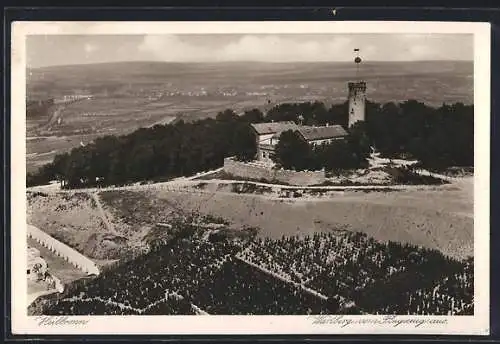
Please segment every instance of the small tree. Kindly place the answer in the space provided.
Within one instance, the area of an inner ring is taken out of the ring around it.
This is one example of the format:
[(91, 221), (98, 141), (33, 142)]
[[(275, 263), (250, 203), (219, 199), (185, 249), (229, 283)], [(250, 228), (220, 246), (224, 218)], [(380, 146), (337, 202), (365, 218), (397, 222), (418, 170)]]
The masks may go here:
[(249, 123), (259, 123), (264, 121), (264, 116), (262, 112), (258, 109), (251, 109), (253, 110), (245, 111), (244, 114), (240, 117), (242, 121)]
[(61, 187), (65, 185), (64, 184), (66, 180), (66, 174), (68, 170), (69, 157), (69, 153), (63, 153), (55, 156), (53, 161), (52, 164), (51, 164), (47, 166), (52, 166), (56, 180), (59, 182)]
[(243, 161), (249, 161), (255, 159), (257, 149), (256, 144), (256, 138), (253, 132), (251, 127), (246, 123), (238, 124), (234, 132), (234, 137), (233, 141), (235, 146), (236, 159)]
[(366, 123), (361, 121), (354, 124), (349, 130), (348, 143), (352, 152), (361, 160), (366, 159), (369, 155), (371, 150), (370, 146), (371, 146), (370, 140), (367, 134)]
[(230, 109), (227, 109), (222, 112), (219, 112), (216, 117), (216, 120), (219, 121), (224, 121), (229, 122), (237, 120), (239, 118), (234, 111)]
[(297, 131), (290, 130), (283, 132), (280, 136), (279, 141), (275, 149), (275, 155), (273, 159), (278, 165), (286, 169), (292, 169), (300, 171), (308, 168), (312, 153), (312, 151), (308, 143), (302, 139)]
[(323, 161), (325, 169), (331, 171), (333, 170), (350, 169), (358, 167), (359, 163), (356, 153), (352, 151), (352, 146), (348, 142), (344, 141), (337, 141), (331, 143), (325, 147), (323, 158)]

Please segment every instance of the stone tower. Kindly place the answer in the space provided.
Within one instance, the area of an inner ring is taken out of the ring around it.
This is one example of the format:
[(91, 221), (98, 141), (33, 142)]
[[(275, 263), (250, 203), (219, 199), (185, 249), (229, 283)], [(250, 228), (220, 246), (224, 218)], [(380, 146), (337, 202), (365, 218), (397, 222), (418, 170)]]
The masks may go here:
[(365, 121), (365, 113), (366, 91), (366, 82), (362, 81), (358, 81), (356, 82), (349, 82), (348, 85), (349, 92), (348, 95), (348, 109), (349, 113), (348, 118), (348, 127), (350, 127), (359, 121)]
[(354, 51), (356, 55), (354, 62), (356, 65), (356, 82), (348, 82), (348, 88), (349, 92), (348, 97), (348, 112), (349, 110), (348, 119), (348, 127), (352, 127), (356, 122), (365, 120), (365, 113), (366, 91), (366, 82), (360, 80), (359, 75), (359, 67), (362, 61), (359, 55), (360, 49), (356, 48)]

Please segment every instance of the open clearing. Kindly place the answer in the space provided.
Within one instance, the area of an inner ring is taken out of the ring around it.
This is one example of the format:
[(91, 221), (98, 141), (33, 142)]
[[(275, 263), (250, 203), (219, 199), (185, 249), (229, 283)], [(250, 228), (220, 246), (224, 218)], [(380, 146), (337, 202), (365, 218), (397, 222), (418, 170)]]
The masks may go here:
[(83, 192), (72, 195), (62, 193), (50, 194), (28, 192), (27, 221), (57, 239), (90, 258), (103, 260), (114, 259), (122, 254), (126, 245), (126, 239), (118, 235), (112, 230), (107, 227), (100, 211), (91, 195)]
[(119, 259), (130, 250), (142, 249), (144, 240), (157, 223), (167, 223), (173, 214), (200, 213), (226, 219), (235, 230), (250, 226), (260, 228), (259, 235), (278, 238), (284, 235), (309, 234), (319, 231), (327, 231), (340, 228), (363, 232), (377, 240), (386, 241), (406, 242), (436, 249), (457, 259), (473, 255), (474, 231), (473, 204), (473, 177), (455, 179), (452, 184), (421, 189), (413, 188), (392, 192), (383, 191), (369, 192), (348, 190), (317, 199), (293, 198), (281, 199), (263, 194), (234, 193), (226, 188), (207, 188), (201, 193), (187, 187), (183, 192), (149, 187), (125, 190), (102, 191), (98, 193), (106, 217), (116, 232), (111, 231), (105, 224), (99, 210), (89, 194), (81, 193), (72, 194), (66, 193), (31, 194), (28, 206), (28, 220), (89, 257), (104, 259)]

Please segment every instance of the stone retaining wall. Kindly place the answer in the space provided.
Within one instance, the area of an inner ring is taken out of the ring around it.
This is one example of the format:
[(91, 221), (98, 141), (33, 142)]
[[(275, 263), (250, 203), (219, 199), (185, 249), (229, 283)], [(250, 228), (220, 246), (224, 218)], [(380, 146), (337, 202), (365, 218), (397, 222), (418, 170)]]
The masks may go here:
[(268, 167), (252, 163), (245, 163), (234, 160), (230, 158), (226, 158), (224, 161), (224, 171), (229, 174), (239, 177), (259, 180), (263, 179), (269, 182), (276, 181), (293, 185), (305, 186), (323, 183), (327, 180), (324, 171), (295, 171), (275, 169)]
[(67, 245), (59, 241), (36, 227), (27, 224), (27, 235), (56, 254), (62, 257), (79, 269), (90, 275), (99, 275), (99, 270), (96, 264), (91, 260)]

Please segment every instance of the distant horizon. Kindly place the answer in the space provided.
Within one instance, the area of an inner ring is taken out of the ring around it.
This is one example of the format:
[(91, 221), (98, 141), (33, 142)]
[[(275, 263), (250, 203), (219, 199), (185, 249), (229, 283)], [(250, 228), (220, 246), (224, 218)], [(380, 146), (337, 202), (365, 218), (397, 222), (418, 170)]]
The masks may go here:
[[(215, 64), (219, 65), (224, 64), (244, 64), (248, 63), (261, 64), (353, 64), (353, 61), (265, 61), (251, 60), (229, 61), (169, 61), (147, 60), (119, 60), (115, 61), (71, 63), (67, 64), (40, 66), (34, 67), (26, 66), (26, 70), (46, 69), (62, 67), (71, 67), (96, 65), (117, 64), (138, 64), (143, 63), (166, 64), (191, 64), (206, 65)], [(377, 60), (363, 61), (362, 64), (367, 65), (374, 63), (422, 63), (439, 62), (462, 63), (473, 63), (475, 60), (464, 60), (442, 59), (423, 59), (421, 60)]]

